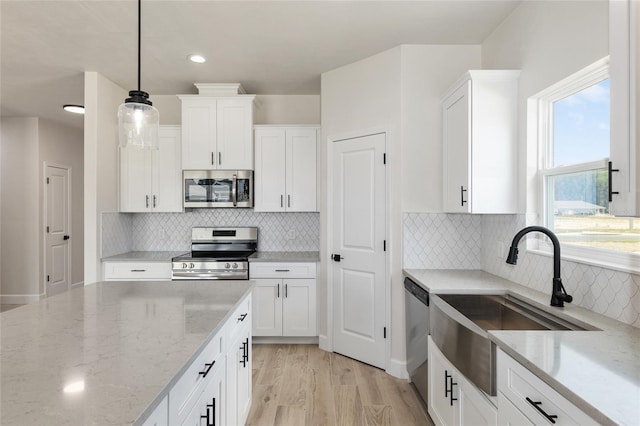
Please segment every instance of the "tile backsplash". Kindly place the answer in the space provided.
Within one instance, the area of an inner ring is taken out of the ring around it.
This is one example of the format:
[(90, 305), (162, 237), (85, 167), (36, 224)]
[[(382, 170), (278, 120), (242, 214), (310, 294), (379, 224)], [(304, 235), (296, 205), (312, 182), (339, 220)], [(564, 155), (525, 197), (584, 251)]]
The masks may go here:
[(261, 213), (248, 209), (199, 209), (184, 213), (102, 213), (102, 257), (109, 256), (130, 251), (190, 251), (191, 228), (195, 226), (255, 226), (259, 227), (258, 242), (258, 251), (319, 251), (319, 238), (320, 226), (318, 213)]
[[(507, 251), (515, 234), (524, 227), (535, 222), (535, 216), (517, 215), (470, 215), (405, 213), (403, 218), (404, 268), (480, 269), (536, 290), (550, 294), (553, 265), (552, 257), (521, 250), (517, 265), (510, 265), (505, 262)], [(640, 327), (640, 276), (632, 274), (563, 259), (561, 274), (564, 286), (575, 299), (572, 303), (636, 327)]]

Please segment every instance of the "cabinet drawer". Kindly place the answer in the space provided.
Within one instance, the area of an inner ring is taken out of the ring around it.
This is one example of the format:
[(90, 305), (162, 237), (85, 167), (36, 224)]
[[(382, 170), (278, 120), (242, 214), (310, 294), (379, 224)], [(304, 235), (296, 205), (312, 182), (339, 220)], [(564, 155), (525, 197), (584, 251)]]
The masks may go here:
[(104, 262), (104, 280), (115, 280), (171, 280), (171, 262)]
[[(498, 368), (498, 390), (507, 398), (529, 419), (535, 424), (552, 424), (541, 411), (547, 414), (556, 416), (555, 425), (589, 425), (598, 424), (591, 418), (532, 373), (512, 358), (500, 350), (498, 350), (497, 364)], [(538, 408), (534, 406), (535, 401)]]
[[(190, 412), (193, 405), (196, 401), (216, 369), (220, 368), (222, 364), (222, 350), (225, 331), (222, 331), (217, 333), (202, 352), (197, 357), (195, 361), (191, 363), (187, 370), (171, 389), (169, 395), (169, 424), (181, 424)], [(210, 369), (211, 362), (213, 364)]]
[(312, 262), (279, 263), (263, 262), (252, 262), (249, 269), (250, 279), (257, 278), (316, 278), (316, 263)]
[(232, 315), (227, 322), (227, 327), (225, 331), (227, 338), (227, 342), (233, 341), (236, 336), (242, 329), (244, 324), (251, 324), (252, 319), (251, 310), (251, 296), (246, 297), (235, 310)]

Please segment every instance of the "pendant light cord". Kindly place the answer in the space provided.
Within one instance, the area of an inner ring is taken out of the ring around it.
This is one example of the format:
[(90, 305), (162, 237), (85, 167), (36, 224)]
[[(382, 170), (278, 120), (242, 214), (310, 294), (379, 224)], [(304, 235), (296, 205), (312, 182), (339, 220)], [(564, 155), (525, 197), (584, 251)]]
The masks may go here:
[(138, 0), (138, 91), (142, 90), (141, 89), (141, 0)]

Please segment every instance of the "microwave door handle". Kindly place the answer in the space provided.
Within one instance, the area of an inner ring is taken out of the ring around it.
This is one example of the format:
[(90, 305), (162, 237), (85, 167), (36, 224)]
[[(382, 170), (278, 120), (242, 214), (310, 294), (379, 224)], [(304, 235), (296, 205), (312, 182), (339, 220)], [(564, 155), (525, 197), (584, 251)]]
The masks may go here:
[(233, 175), (232, 188), (232, 201), (234, 206), (237, 206), (237, 175), (235, 174)]

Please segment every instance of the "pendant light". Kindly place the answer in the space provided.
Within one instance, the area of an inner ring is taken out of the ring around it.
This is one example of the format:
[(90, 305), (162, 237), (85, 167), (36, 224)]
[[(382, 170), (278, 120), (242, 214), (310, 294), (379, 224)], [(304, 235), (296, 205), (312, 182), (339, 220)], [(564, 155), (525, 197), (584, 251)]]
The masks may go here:
[(129, 90), (129, 97), (118, 107), (119, 145), (122, 147), (133, 147), (143, 149), (158, 149), (158, 143), (159, 115), (157, 108), (153, 107), (148, 94), (140, 89), (141, 73), (141, 0), (138, 1), (138, 90)]

